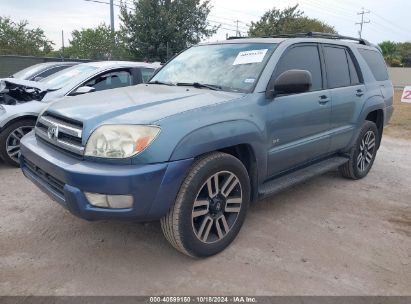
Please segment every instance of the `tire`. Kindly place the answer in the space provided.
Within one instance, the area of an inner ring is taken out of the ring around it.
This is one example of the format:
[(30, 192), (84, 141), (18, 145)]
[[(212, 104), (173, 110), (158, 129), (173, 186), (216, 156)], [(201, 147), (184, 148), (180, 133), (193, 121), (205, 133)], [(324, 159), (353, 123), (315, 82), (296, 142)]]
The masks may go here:
[[(225, 249), (236, 237), (245, 219), (250, 199), (250, 183), (247, 171), (241, 161), (231, 155), (219, 152), (215, 152), (199, 158), (193, 164), (178, 193), (175, 203), (161, 220), (161, 225), (164, 235), (171, 245), (184, 254), (194, 257), (206, 257), (214, 255)], [(214, 185), (218, 184), (218, 190)]]
[(377, 127), (374, 122), (369, 121), (365, 121), (361, 129), (358, 137), (354, 145), (350, 150), (349, 155), (349, 161), (343, 165), (338, 168), (343, 177), (356, 180), (363, 178), (368, 174), (374, 162), (377, 152), (379, 144), (380, 139), (379, 132)]
[(19, 162), (18, 158), (20, 154), (20, 140), (24, 135), (28, 133), (33, 129), (35, 124), (35, 120), (29, 119), (23, 119), (13, 123), (3, 130), (0, 134), (0, 155), (4, 162), (10, 165), (18, 167), (19, 166)]

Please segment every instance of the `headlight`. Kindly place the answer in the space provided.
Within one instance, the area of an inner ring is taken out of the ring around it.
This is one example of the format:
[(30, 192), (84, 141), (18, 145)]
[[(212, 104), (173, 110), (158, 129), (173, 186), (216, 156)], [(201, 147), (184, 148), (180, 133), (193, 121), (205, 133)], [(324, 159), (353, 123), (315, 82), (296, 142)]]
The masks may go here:
[(160, 128), (156, 126), (134, 125), (103, 125), (95, 130), (91, 135), (86, 145), (85, 154), (86, 156), (90, 156), (106, 158), (127, 158), (135, 155), (141, 152), (150, 145), (152, 141), (156, 138), (160, 131)]

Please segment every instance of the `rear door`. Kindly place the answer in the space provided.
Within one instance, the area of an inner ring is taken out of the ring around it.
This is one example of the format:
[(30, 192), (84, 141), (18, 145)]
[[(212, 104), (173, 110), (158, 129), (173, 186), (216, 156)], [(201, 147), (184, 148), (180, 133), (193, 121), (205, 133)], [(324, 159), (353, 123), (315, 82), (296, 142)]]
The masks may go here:
[(327, 88), (330, 90), (332, 103), (331, 104), (331, 142), (330, 151), (334, 152), (346, 147), (352, 137), (357, 120), (357, 116), (362, 106), (365, 93), (365, 88), (358, 64), (349, 49), (343, 46), (325, 44), (322, 47), (324, 57), (327, 83)]
[(268, 122), (267, 126), (268, 132), (268, 178), (287, 170), (328, 153), (330, 140), (328, 134), (330, 127), (331, 101), (329, 92), (325, 88), (323, 76), (324, 72), (318, 44), (312, 43), (305, 44), (297, 44), (287, 49), (281, 57), (274, 72), (274, 78), (286, 71), (294, 69), (307, 70), (312, 74), (313, 85), (310, 92), (297, 94), (276, 96), (268, 105)]

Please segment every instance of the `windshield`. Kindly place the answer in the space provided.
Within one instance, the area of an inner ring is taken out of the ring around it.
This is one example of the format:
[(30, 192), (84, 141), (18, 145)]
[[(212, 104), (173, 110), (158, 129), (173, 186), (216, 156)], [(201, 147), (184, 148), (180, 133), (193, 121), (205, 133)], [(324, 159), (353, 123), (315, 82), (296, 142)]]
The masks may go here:
[(28, 80), (34, 76), (35, 75), (36, 75), (44, 69), (44, 65), (42, 64), (38, 64), (26, 68), (12, 75), (13, 78), (24, 80)]
[(191, 47), (179, 55), (165, 66), (151, 79), (150, 83), (187, 84), (200, 83), (219, 87), (223, 90), (242, 92), (250, 92), (253, 88), (264, 67), (270, 56), (277, 46), (277, 44), (260, 43), (234, 43), (232, 44), (204, 45)]
[(45, 83), (48, 87), (49, 89), (53, 90), (59, 89), (63, 87), (72, 81), (76, 77), (81, 74), (86, 73), (93, 71), (97, 69), (97, 67), (92, 66), (84, 64), (85, 65), (81, 64), (63, 70), (43, 79), (40, 80), (41, 83)]

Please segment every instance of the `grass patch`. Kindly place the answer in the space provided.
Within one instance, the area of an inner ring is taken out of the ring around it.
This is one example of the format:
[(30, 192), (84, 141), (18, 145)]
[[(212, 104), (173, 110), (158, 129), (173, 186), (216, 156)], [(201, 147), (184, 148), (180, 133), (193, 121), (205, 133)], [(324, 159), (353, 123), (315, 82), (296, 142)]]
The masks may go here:
[(394, 101), (394, 112), (389, 124), (384, 128), (384, 134), (389, 136), (411, 140), (411, 103), (404, 103), (400, 102), (403, 90), (395, 90)]

